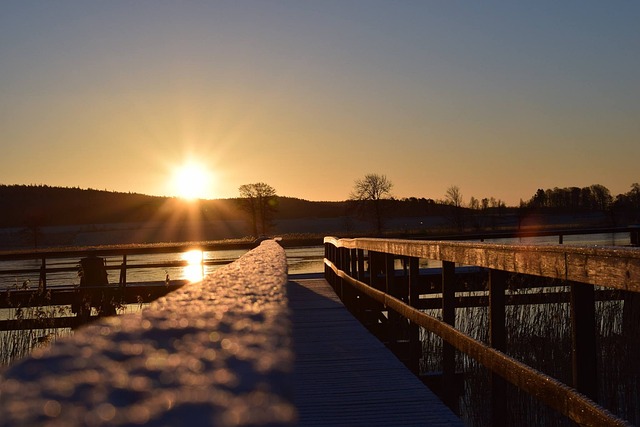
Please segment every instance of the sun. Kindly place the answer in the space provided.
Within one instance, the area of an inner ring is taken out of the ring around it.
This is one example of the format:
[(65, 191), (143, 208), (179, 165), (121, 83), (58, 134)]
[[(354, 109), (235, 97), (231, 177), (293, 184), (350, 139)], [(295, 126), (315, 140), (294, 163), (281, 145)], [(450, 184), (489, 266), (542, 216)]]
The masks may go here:
[(211, 198), (211, 193), (213, 181), (213, 174), (206, 168), (200, 164), (191, 162), (182, 165), (176, 168), (173, 175), (173, 181), (174, 192), (177, 196), (187, 200), (193, 200), (198, 199)]

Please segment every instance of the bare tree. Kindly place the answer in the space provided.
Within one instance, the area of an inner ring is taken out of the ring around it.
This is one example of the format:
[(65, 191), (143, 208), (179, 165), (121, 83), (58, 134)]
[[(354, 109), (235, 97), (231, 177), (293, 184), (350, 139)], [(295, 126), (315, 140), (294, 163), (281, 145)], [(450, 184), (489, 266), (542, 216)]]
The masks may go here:
[(464, 220), (461, 208), (463, 204), (463, 197), (459, 187), (454, 185), (450, 187), (446, 190), (445, 197), (445, 203), (451, 206), (451, 220), (461, 231), (464, 227)]
[(270, 227), (270, 222), (277, 207), (277, 196), (274, 188), (267, 184), (260, 182), (258, 183), (241, 185), (239, 189), (241, 200), (241, 206), (250, 216), (252, 228), (252, 236), (259, 236), (259, 231), (263, 234), (267, 234)]
[(459, 187), (454, 185), (450, 187), (446, 190), (445, 199), (446, 203), (451, 205), (457, 208), (462, 207), (463, 199), (461, 192)]
[(470, 199), (469, 204), (469, 208), (475, 210), (480, 210), (480, 201), (474, 197), (472, 196)]
[(350, 199), (357, 202), (359, 209), (362, 213), (371, 215), (374, 224), (378, 233), (382, 231), (383, 227), (384, 205), (385, 199), (391, 199), (391, 194), (392, 182), (384, 175), (371, 173), (362, 178), (355, 181), (353, 190), (350, 195)]

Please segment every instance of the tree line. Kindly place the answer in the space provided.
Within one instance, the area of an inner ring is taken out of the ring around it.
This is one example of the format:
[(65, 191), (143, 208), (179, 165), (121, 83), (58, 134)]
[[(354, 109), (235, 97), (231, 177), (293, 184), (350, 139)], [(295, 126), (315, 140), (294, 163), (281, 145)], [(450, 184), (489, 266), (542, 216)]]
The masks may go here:
[[(525, 212), (567, 212), (571, 213), (584, 212), (599, 212), (606, 213), (614, 223), (620, 220), (632, 222), (640, 222), (640, 184), (632, 183), (630, 191), (613, 197), (605, 186), (598, 184), (580, 188), (576, 187), (545, 189), (538, 189), (528, 202), (521, 201), (519, 207), (509, 207), (501, 200), (493, 197), (479, 199), (471, 197), (468, 204), (464, 203), (463, 196), (460, 187), (454, 185), (447, 188), (443, 199), (436, 201), (429, 199), (406, 198), (401, 200), (414, 204), (420, 201), (434, 205), (449, 206), (448, 214), (453, 224), (461, 229), (480, 212), (485, 213), (491, 211), (501, 214), (509, 209), (515, 211), (521, 220)], [(385, 218), (393, 214), (394, 198), (391, 192), (394, 183), (384, 174), (370, 173), (361, 178), (355, 180), (349, 200), (354, 204), (357, 214), (370, 220), (374, 229), (379, 233), (383, 230)]]
[(507, 207), (504, 202), (493, 197), (479, 198), (471, 197), (466, 204), (459, 186), (450, 186), (441, 199), (411, 197), (398, 199), (393, 196), (393, 182), (385, 175), (372, 173), (355, 180), (347, 200), (336, 202), (315, 202), (289, 197), (278, 196), (276, 189), (263, 182), (241, 185), (238, 190), (238, 197), (230, 199), (204, 200), (188, 203), (180, 199), (131, 193), (121, 193), (89, 189), (54, 187), (43, 185), (0, 185), (0, 227), (23, 227), (34, 230), (40, 227), (56, 225), (74, 225), (131, 222), (221, 221), (246, 220), (247, 234), (257, 236), (278, 231), (274, 226), (277, 220), (325, 218), (357, 218), (368, 221), (375, 232), (381, 233), (390, 218), (406, 217), (447, 216), (456, 227), (462, 227), (475, 223), (480, 227), (497, 216), (507, 213), (520, 215), (527, 212), (604, 212), (612, 218), (631, 223), (640, 221), (640, 184), (633, 183), (629, 192), (614, 196), (603, 185), (546, 189), (539, 189), (528, 201), (521, 201), (519, 206)]
[(571, 210), (593, 210), (606, 211), (612, 209), (640, 209), (640, 184), (633, 183), (629, 192), (618, 195), (614, 197), (606, 187), (598, 184), (580, 188), (574, 187), (546, 189), (538, 189), (534, 195), (524, 206), (532, 208), (547, 208)]

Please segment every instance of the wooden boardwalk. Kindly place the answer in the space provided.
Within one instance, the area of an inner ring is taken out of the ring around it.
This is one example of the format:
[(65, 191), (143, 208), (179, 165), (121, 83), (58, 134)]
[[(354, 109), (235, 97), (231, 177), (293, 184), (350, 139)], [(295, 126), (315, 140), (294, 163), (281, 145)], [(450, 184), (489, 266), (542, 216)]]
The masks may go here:
[(294, 378), (294, 400), (299, 412), (299, 426), (462, 426), (462, 422), (379, 341), (362, 326), (347, 310), (324, 279), (306, 279), (288, 282), (288, 294), (293, 321), (293, 344), (296, 355)]

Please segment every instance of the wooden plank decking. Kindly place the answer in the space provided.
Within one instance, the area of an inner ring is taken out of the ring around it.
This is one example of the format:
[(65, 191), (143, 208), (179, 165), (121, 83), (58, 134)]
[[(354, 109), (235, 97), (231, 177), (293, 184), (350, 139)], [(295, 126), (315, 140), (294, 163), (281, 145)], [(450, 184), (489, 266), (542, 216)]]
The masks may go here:
[(296, 356), (294, 375), (294, 400), (299, 412), (299, 425), (304, 426), (462, 426), (462, 422), (379, 341), (364, 328), (347, 310), (324, 279), (309, 279), (288, 282), (288, 297), (293, 320), (293, 343)]

